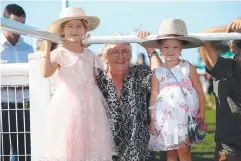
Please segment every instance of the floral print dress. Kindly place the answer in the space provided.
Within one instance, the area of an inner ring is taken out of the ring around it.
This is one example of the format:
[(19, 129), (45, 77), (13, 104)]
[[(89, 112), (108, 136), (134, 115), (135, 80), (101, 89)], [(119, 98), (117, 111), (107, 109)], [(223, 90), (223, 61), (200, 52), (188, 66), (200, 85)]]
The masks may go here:
[[(165, 67), (160, 67), (155, 70), (155, 74), (159, 82), (159, 92), (156, 103), (154, 106), (152, 118), (154, 119), (157, 133), (155, 135), (151, 135), (148, 148), (153, 151), (165, 151), (177, 149), (187, 146), (191, 144), (189, 141), (187, 124), (188, 120), (188, 115), (190, 114), (194, 117), (196, 117), (198, 113), (199, 109), (199, 103), (198, 96), (196, 90), (192, 87), (192, 83), (189, 77), (190, 73), (189, 66), (189, 62), (181, 60), (180, 63), (169, 70)], [(172, 73), (175, 75), (176, 79), (173, 77)], [(185, 93), (186, 99), (184, 96)], [(180, 84), (182, 88), (181, 90)], [(183, 88), (184, 93), (182, 91)], [(178, 81), (177, 83), (176, 78)]]

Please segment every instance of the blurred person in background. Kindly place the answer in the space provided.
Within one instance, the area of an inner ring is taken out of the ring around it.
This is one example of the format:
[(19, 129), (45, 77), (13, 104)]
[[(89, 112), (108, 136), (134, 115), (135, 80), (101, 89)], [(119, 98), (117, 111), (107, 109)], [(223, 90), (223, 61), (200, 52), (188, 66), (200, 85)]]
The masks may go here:
[[(207, 68), (208, 72), (212, 77), (213, 81), (213, 88), (215, 96), (216, 102), (216, 130), (215, 134), (216, 150), (216, 161), (241, 161), (241, 40), (235, 40), (230, 42), (229, 46), (231, 51), (235, 56), (232, 58), (225, 58), (221, 56), (216, 45), (216, 42), (210, 41), (206, 41), (204, 46), (200, 50), (202, 58)], [(224, 26), (220, 26), (206, 29), (202, 32), (207, 33), (230, 32), (241, 32), (241, 18), (236, 18), (230, 25)]]
[[(33, 50), (32, 46), (31, 46), (25, 42), (24, 41), (24, 40), (19, 34), (8, 31), (3, 31), (3, 32), (0, 37), (0, 41), (1, 49), (0, 47), (1, 55), (1, 62), (4, 63), (24, 63), (28, 62), (28, 54), (33, 52)], [(3, 17), (22, 23), (25, 23), (26, 19), (26, 15), (25, 12), (22, 7), (16, 4), (10, 4), (6, 6), (3, 13)]]
[[(1, 108), (2, 122), (1, 137), (2, 141), (1, 160), (10, 160), (10, 155), (23, 155), (18, 157), (19, 161), (25, 161), (25, 156), (30, 154), (30, 115), (28, 107), (29, 107), (29, 88), (25, 86), (15, 87), (11, 87), (1, 86)], [(8, 31), (3, 31), (0, 37), (0, 43), (1, 59), (1, 63), (28, 63), (28, 54), (33, 52), (33, 48), (31, 46), (24, 42), (23, 38), (18, 34)], [(16, 4), (10, 4), (5, 7), (3, 14), (3, 17), (22, 23), (25, 23), (26, 19), (26, 14), (22, 7)], [(26, 156), (26, 160), (30, 161), (30, 156)]]

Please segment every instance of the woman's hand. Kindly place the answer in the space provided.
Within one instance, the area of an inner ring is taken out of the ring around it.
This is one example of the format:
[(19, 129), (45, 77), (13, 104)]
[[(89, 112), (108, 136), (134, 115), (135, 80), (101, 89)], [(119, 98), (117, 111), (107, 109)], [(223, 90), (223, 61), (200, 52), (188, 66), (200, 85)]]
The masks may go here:
[[(137, 37), (140, 39), (142, 39), (150, 35), (151, 33), (150, 32), (140, 31), (141, 32), (137, 32)], [(154, 48), (145, 48), (148, 54), (148, 56), (151, 56), (152, 53), (156, 51), (155, 50)]]

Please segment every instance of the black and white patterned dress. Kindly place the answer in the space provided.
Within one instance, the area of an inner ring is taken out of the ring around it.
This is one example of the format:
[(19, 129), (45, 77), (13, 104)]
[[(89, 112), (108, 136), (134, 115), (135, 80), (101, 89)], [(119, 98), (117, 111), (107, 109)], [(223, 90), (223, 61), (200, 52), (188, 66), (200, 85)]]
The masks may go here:
[(108, 77), (107, 73), (101, 69), (97, 69), (97, 81), (101, 91), (109, 106), (110, 110), (110, 120), (113, 132), (116, 149), (118, 154), (117, 158), (112, 160), (125, 161), (147, 161), (150, 155), (150, 152), (147, 148), (149, 139), (149, 135), (148, 108), (150, 99), (151, 81), (152, 73), (150, 69), (146, 66), (140, 65), (132, 65), (128, 74), (123, 83), (120, 96), (118, 97), (112, 80)]

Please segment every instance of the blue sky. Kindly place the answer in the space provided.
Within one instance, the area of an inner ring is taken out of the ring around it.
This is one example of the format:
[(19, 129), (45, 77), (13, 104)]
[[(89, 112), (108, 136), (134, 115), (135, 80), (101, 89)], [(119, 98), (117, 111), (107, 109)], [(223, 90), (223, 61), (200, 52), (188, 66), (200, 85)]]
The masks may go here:
[[(93, 15), (98, 16), (101, 20), (100, 26), (94, 31), (89, 34), (97, 36), (106, 35), (110, 35), (115, 32), (121, 32), (125, 34), (132, 34), (135, 26), (140, 26), (140, 30), (144, 30), (149, 31), (154, 34), (157, 34), (158, 28), (161, 21), (165, 18), (178, 18), (183, 19), (186, 23), (189, 33), (197, 33), (206, 28), (216, 26), (229, 24), (232, 20), (241, 16), (240, 12), (241, 10), (241, 2), (235, 1), (186, 1), (91, 1), (69, 0), (69, 7), (80, 7), (84, 9), (88, 15)], [(34, 0), (28, 1), (21, 1), (19, 0), (11, 1), (1, 0), (1, 15), (6, 5), (12, 3), (16, 3), (22, 6), (26, 12), (27, 16), (26, 24), (38, 28), (45, 30), (50, 23), (58, 18), (59, 13), (61, 10), (61, 0), (51, 1), (38, 1)], [(197, 63), (199, 54), (196, 49), (183, 50), (183, 58), (188, 60), (195, 64)], [(91, 48), (93, 51), (98, 52), (102, 45), (92, 45)], [(28, 37), (24, 37), (29, 44), (33, 44), (34, 40)], [(144, 48), (138, 46), (136, 50), (139, 52), (144, 51)]]

